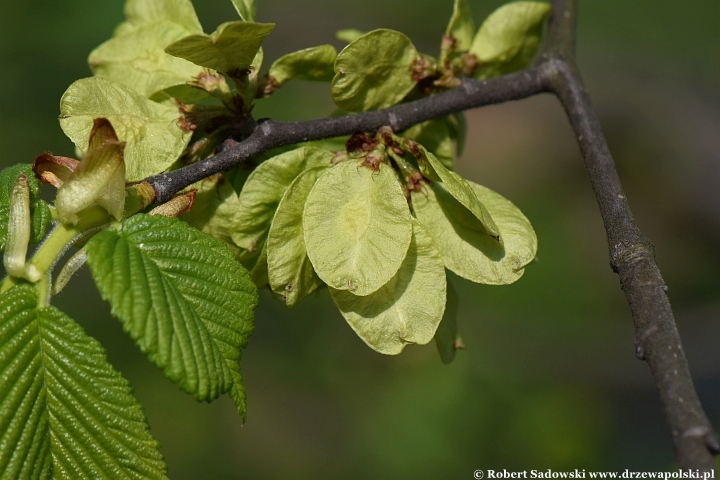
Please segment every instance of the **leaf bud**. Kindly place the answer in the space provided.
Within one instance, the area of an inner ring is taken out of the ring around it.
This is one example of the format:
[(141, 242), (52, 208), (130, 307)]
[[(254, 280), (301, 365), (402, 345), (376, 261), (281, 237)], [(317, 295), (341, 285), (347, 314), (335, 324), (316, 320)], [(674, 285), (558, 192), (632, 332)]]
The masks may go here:
[(12, 187), (9, 205), (7, 243), (3, 261), (6, 272), (12, 276), (25, 278), (25, 267), (27, 251), (32, 231), (32, 225), (30, 205), (30, 188), (27, 176), (23, 171), (17, 178)]
[(78, 165), (76, 170), (71, 174), (58, 191), (55, 204), (62, 223), (76, 224), (79, 219), (77, 213), (95, 203), (101, 206), (119, 221), (122, 217), (125, 199), (125, 165), (123, 160), (124, 142), (119, 142), (112, 125), (107, 119), (96, 119), (90, 136), (88, 152)]

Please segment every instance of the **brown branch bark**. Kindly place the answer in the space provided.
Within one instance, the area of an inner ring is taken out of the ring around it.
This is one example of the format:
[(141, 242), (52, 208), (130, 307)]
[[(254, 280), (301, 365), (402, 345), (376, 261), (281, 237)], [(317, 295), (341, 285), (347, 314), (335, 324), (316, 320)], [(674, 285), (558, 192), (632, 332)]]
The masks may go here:
[(261, 121), (247, 139), (235, 147), (198, 163), (146, 180), (154, 189), (157, 202), (165, 202), (180, 190), (212, 174), (227, 170), (256, 155), (279, 146), (352, 134), (359, 131), (369, 132), (387, 124), (397, 132), (430, 119), (486, 105), (521, 99), (542, 92), (553, 92), (563, 105), (577, 137), (606, 230), (612, 268), (618, 274), (635, 322), (637, 356), (648, 363), (662, 402), (677, 458), (682, 469), (715, 470), (714, 455), (720, 452), (720, 441), (702, 409), (694, 387), (663, 281), (654, 258), (653, 246), (641, 233), (632, 216), (600, 125), (584, 87), (575, 60), (577, 0), (552, 0), (553, 12), (546, 32), (544, 45), (534, 65), (526, 70), (485, 81), (465, 79), (460, 87), (443, 93), (383, 110), (317, 120), (296, 122)]

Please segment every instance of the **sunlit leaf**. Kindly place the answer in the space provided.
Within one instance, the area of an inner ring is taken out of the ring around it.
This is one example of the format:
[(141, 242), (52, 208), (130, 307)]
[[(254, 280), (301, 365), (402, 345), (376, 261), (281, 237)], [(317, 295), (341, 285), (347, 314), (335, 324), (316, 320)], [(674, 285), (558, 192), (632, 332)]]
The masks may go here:
[(236, 75), (249, 68), (267, 35), (272, 31), (274, 24), (266, 24), (241, 21), (223, 23), (210, 35), (198, 34), (187, 36), (167, 46), (165, 50), (168, 54), (185, 59), (200, 66), (216, 70), (229, 75)]
[(182, 130), (179, 125), (179, 113), (176, 106), (156, 103), (122, 85), (103, 78), (93, 77), (75, 81), (62, 96), (60, 107), (60, 125), (67, 136), (83, 151), (87, 151), (89, 135), (95, 118), (108, 118), (120, 140), (126, 142), (124, 153), (127, 182), (138, 181), (166, 170), (180, 155), (191, 138), (191, 133)]
[(331, 92), (334, 102), (341, 108), (348, 111), (364, 111), (385, 108), (400, 102), (413, 88), (416, 83), (412, 74), (412, 66), (421, 57), (408, 37), (399, 32), (386, 29), (378, 29), (363, 35), (356, 39), (342, 50), (335, 61), (335, 76), (332, 81)]
[(476, 55), (480, 63), (480, 68), (476, 71), (476, 76), (486, 78), (499, 75), (525, 67), (532, 59), (540, 43), (543, 23), (551, 8), (550, 4), (541, 2), (519, 1), (505, 4), (489, 15), (480, 28), (473, 40), (470, 52)]
[(121, 320), (125, 329), (154, 363), (162, 369), (165, 375), (198, 400), (211, 400), (226, 392), (232, 397), (239, 412), (244, 417), (246, 408), (239, 363), (241, 352), (253, 330), (253, 314), (258, 301), (257, 291), (248, 274), (234, 259), (233, 255), (223, 243), (174, 218), (138, 214), (126, 220), (120, 230), (108, 229), (94, 236), (86, 246), (90, 270), (103, 298), (110, 303), (113, 314)]
[(476, 192), (469, 184), (470, 183), (456, 173), (448, 170), (434, 155), (426, 150), (422, 145), (418, 145), (421, 155), (421, 169), (426, 176), (433, 179), (437, 179), (441, 181), (445, 190), (449, 193), (462, 205), (477, 218), (482, 226), (492, 237), (499, 238), (501, 234), (499, 231), (493, 218), (486, 207), (477, 197)]
[(475, 28), (468, 2), (468, 0), (455, 0), (452, 16), (446, 29), (445, 35), (450, 36), (455, 40), (454, 51), (465, 51), (469, 50), (472, 44), (475, 33)]
[(254, 0), (231, 0), (234, 6), (241, 19), (247, 22), (252, 22), (254, 21), (256, 6)]
[(273, 218), (267, 241), (267, 259), (269, 274), (269, 283), (274, 292), (284, 297), (287, 305), (291, 307), (297, 304), (300, 300), (320, 286), (322, 282), (315, 272), (306, 251), (302, 221), (302, 216), (306, 199), (318, 178), (330, 165), (308, 169), (296, 178), (286, 191)]
[(39, 183), (32, 170), (32, 165), (28, 164), (18, 164), (7, 168), (0, 171), (0, 251), (5, 250), (7, 240), (9, 213), (10, 198), (13, 184), (19, 175), (24, 172), (27, 178), (30, 189), (32, 225), (31, 243), (35, 243), (41, 240), (45, 235), (48, 226), (51, 220), (51, 216), (47, 203), (38, 198), (39, 187)]
[(412, 234), (412, 225), (408, 205), (395, 173), (387, 164), (381, 162), (377, 171), (361, 165), (359, 161), (351, 160), (337, 164), (322, 175), (315, 184), (306, 202), (303, 217), (304, 237), (308, 255), (319, 277), (328, 285), (339, 290), (348, 290), (356, 295), (365, 296), (374, 292), (384, 285), (397, 273), (407, 252)]
[(17, 285), (0, 296), (0, 365), (3, 375), (0, 387), (0, 477), (9, 479), (44, 478), (102, 478), (133, 479), (142, 478), (165, 479), (167, 470), (155, 440), (150, 434), (145, 416), (128, 383), (108, 362), (104, 350), (97, 341), (87, 336), (80, 326), (54, 307), (38, 308), (37, 290), (28, 285)]
[(126, 21), (119, 25), (115, 32), (115, 36), (122, 35), (148, 24), (165, 21), (177, 24), (191, 33), (202, 33), (202, 27), (198, 19), (193, 6), (190, 0), (127, 0), (124, 7)]
[(332, 45), (320, 45), (287, 54), (276, 60), (271, 66), (268, 74), (274, 81), (277, 87), (281, 86), (289, 80), (295, 78), (295, 79), (319, 81), (331, 81), (334, 76), (334, 63), (338, 53)]
[(143, 25), (123, 35), (117, 36), (105, 42), (92, 51), (88, 59), (93, 74), (118, 82), (147, 97), (166, 88), (185, 84), (202, 72), (203, 68), (185, 60), (165, 53), (164, 49), (170, 44), (193, 33), (177, 23), (166, 21), (161, 21)]
[(503, 241), (502, 245), (481, 229), (477, 228), (477, 218), (448, 192), (442, 183), (436, 183), (412, 194), (413, 207), (416, 217), (428, 230), (438, 247), (447, 268), (462, 277), (477, 283), (500, 285), (512, 283), (522, 276), (525, 266), (534, 259), (537, 249), (537, 238), (529, 222), (519, 209), (506, 199), (488, 188), (468, 182), (481, 202), (485, 205), (495, 221)]
[(413, 221), (413, 236), (405, 258), (400, 268), (392, 279), (372, 294), (365, 296), (357, 296), (347, 291), (330, 289), (331, 296), (342, 314), (356, 333), (372, 348), (380, 353), (392, 355), (400, 353), (406, 344), (425, 344), (432, 340), (443, 315), (446, 299), (446, 277), (443, 262), (432, 239), (424, 228), (417, 221)]
[(281, 154), (271, 158), (260, 164), (248, 178), (239, 196), (239, 205), (236, 216), (232, 236), (233, 241), (242, 248), (252, 251), (258, 249), (260, 239), (266, 236), (276, 209), (286, 190), (295, 178), (306, 169), (320, 165), (330, 165), (333, 156), (332, 152), (312, 147), (301, 147)]

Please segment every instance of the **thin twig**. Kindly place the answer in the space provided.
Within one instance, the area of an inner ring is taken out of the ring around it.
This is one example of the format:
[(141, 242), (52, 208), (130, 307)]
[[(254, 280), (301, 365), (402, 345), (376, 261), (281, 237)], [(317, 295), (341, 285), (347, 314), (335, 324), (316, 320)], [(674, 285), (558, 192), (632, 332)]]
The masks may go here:
[(660, 395), (679, 465), (686, 469), (715, 470), (714, 455), (720, 452), (720, 441), (702, 409), (691, 378), (663, 281), (654, 258), (653, 246), (642, 234), (633, 219), (607, 144), (575, 63), (577, 0), (553, 0), (553, 12), (546, 32), (544, 45), (534, 65), (523, 71), (484, 81), (465, 79), (459, 88), (383, 110), (317, 120), (294, 122), (261, 121), (249, 137), (236, 146), (205, 160), (146, 180), (154, 189), (157, 202), (165, 202), (182, 189), (213, 174), (230, 169), (244, 161), (279, 146), (376, 130), (386, 124), (398, 132), (427, 120), (487, 105), (525, 98), (543, 92), (553, 92), (563, 104), (578, 140), (606, 229), (612, 269), (619, 275), (635, 323), (637, 355), (648, 363)]

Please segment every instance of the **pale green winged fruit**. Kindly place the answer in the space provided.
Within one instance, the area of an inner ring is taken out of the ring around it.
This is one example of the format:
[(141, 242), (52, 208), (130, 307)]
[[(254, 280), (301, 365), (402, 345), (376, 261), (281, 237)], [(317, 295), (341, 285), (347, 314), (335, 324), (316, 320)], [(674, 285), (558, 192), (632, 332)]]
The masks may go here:
[(27, 164), (17, 164), (0, 170), (0, 252), (7, 248), (9, 230), (11, 202), (13, 195), (13, 188), (18, 177), (23, 173), (28, 183), (30, 197), (31, 227), (30, 243), (36, 243), (43, 239), (50, 223), (52, 214), (46, 202), (39, 198), (39, 182), (33, 172), (33, 165)]
[(96, 202), (118, 220), (122, 218), (125, 202), (125, 165), (123, 159), (124, 142), (119, 141), (111, 124), (107, 119), (96, 119), (89, 140), (87, 153), (74, 171), (58, 190), (55, 205), (60, 218), (63, 223), (75, 224), (79, 221), (78, 213)]
[(256, 6), (254, 0), (231, 0), (238, 14), (243, 21), (250, 22), (254, 21)]
[(412, 226), (409, 208), (396, 174), (390, 166), (382, 162), (377, 165), (377, 170), (364, 166), (357, 159), (339, 163), (320, 177), (308, 196), (303, 213), (303, 227), (307, 253), (318, 275), (328, 286), (340, 290), (347, 290), (355, 295), (363, 296), (371, 294), (387, 283), (398, 271), (406, 255), (412, 235)]
[(451, 195), (442, 183), (436, 182), (420, 191), (412, 193), (412, 203), (416, 218), (425, 226), (437, 245), (447, 268), (462, 277), (477, 283), (497, 285), (513, 283), (523, 275), (524, 267), (534, 259), (537, 249), (537, 239), (531, 224), (518, 208), (502, 196), (485, 187), (469, 182), (477, 197), (485, 206), (492, 216), (503, 239), (502, 245), (479, 227), (477, 218)]
[(131, 31), (106, 41), (91, 52), (88, 62), (94, 74), (122, 84), (146, 97), (150, 97), (157, 92), (170, 87), (187, 84), (190, 80), (203, 72), (203, 68), (186, 60), (169, 55), (163, 50), (171, 43), (195, 33), (176, 23), (164, 20), (142, 25)]
[(359, 337), (375, 350), (381, 353), (391, 355), (399, 354), (407, 344), (426, 344), (433, 339), (444, 312), (446, 301), (446, 278), (444, 264), (434, 242), (424, 227), (413, 219), (413, 235), (407, 254), (400, 268), (391, 280), (372, 294), (365, 296), (357, 296), (347, 291), (330, 289), (333, 300), (342, 314)]
[(491, 13), (483, 23), (473, 40), (470, 53), (475, 54), (481, 66), (476, 72), (476, 76), (486, 78), (499, 75), (525, 67), (532, 59), (540, 44), (543, 21), (551, 10), (550, 4), (542, 2), (520, 1), (506, 4)]
[(119, 140), (126, 143), (124, 154), (127, 181), (131, 183), (162, 172), (171, 166), (182, 153), (191, 137), (191, 132), (182, 130), (179, 125), (179, 113), (176, 105), (167, 105), (154, 102), (118, 83), (100, 77), (92, 77), (75, 81), (63, 95), (60, 105), (60, 125), (64, 132), (81, 151), (88, 151), (88, 141), (95, 118), (107, 118), (114, 129)]
[(413, 151), (418, 158), (423, 175), (434, 180), (440, 180), (445, 188), (455, 199), (478, 219), (487, 233), (498, 241), (502, 241), (501, 233), (498, 229), (492, 216), (484, 204), (477, 198), (476, 191), (470, 186), (469, 182), (456, 173), (447, 169), (436, 157), (421, 145), (417, 143), (413, 145)]
[(198, 19), (193, 6), (190, 0), (127, 0), (124, 7), (126, 21), (119, 25), (114, 33), (116, 37), (135, 30), (143, 26), (164, 21), (174, 23), (182, 27), (190, 33), (202, 33), (202, 27)]
[(333, 157), (333, 152), (313, 147), (302, 147), (281, 154), (271, 158), (260, 164), (247, 179), (238, 199), (238, 207), (231, 236), (236, 245), (251, 252), (262, 248), (261, 243), (266, 236), (276, 209), (286, 190), (297, 176), (305, 170), (320, 165), (329, 165)]
[(378, 29), (362, 35), (348, 45), (339, 53), (335, 62), (335, 74), (331, 87), (331, 94), (335, 103), (342, 109), (353, 112), (386, 108), (400, 102), (414, 87), (417, 81), (413, 79), (412, 68), (421, 57), (408, 37), (397, 31), (385, 29)]
[(448, 121), (445, 119), (433, 119), (413, 126), (402, 133), (403, 137), (410, 138), (422, 145), (438, 159), (447, 169), (452, 170), (454, 162), (455, 155), (453, 143), (448, 126)]
[(277, 89), (291, 79), (296, 79), (316, 81), (331, 81), (334, 76), (334, 63), (338, 53), (332, 45), (321, 45), (290, 53), (282, 56), (273, 63), (270, 68), (268, 74), (270, 80)]
[(470, 49), (475, 32), (475, 28), (468, 2), (468, 0), (455, 0), (452, 17), (446, 29), (445, 36), (450, 37), (454, 40), (453, 50), (458, 51), (466, 51)]
[(269, 275), (269, 282), (273, 292), (283, 296), (288, 307), (292, 307), (307, 295), (323, 284), (316, 273), (307, 255), (307, 251), (305, 246), (302, 220), (305, 201), (317, 180), (331, 165), (314, 167), (305, 171), (296, 178), (287, 190), (275, 212), (269, 232), (267, 243), (267, 260)]
[(168, 54), (185, 59), (200, 66), (208, 68), (233, 76), (238, 76), (250, 67), (263, 42), (273, 28), (275, 24), (267, 24), (236, 21), (222, 24), (210, 35), (196, 34), (185, 37), (167, 46), (165, 50)]

